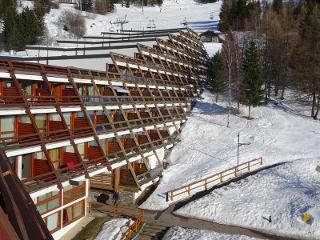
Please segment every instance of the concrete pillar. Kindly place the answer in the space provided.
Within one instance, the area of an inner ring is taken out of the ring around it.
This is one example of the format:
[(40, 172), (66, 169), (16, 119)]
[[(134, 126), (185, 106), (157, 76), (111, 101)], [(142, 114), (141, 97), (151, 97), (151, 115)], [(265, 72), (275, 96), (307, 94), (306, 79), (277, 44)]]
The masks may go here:
[(22, 156), (20, 155), (21, 156), (17, 156), (16, 159), (16, 173), (20, 180), (22, 177)]

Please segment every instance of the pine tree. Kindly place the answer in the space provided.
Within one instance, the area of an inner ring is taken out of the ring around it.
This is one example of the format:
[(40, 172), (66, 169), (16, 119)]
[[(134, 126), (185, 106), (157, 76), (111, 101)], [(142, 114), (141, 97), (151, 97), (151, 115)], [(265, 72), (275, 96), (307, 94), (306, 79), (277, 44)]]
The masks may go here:
[(274, 0), (272, 4), (272, 9), (279, 14), (282, 12), (283, 8), (283, 4), (282, 0)]
[(224, 59), (222, 54), (218, 52), (214, 56), (209, 63), (208, 70), (208, 79), (210, 88), (216, 95), (216, 102), (218, 102), (218, 98), (219, 94), (225, 91), (227, 86), (226, 81), (227, 83), (227, 70), (225, 64)]
[(263, 100), (263, 93), (262, 86), (263, 82), (261, 76), (261, 65), (258, 50), (255, 43), (251, 41), (246, 49), (244, 58), (243, 63), (243, 68), (245, 95), (244, 103), (249, 106), (249, 120), (250, 118), (251, 110), (251, 106), (254, 107), (260, 105)]
[(17, 16), (16, 12), (14, 8), (11, 8), (7, 9), (4, 20), (4, 37), (5, 49), (8, 50), (12, 49), (16, 49), (17, 45), (16, 42), (17, 44), (18, 39), (21, 39), (21, 36), (18, 30)]
[(36, 44), (37, 38), (43, 34), (43, 27), (42, 16), (41, 18), (36, 15), (34, 11), (27, 8), (23, 10), (21, 14), (17, 14), (15, 8), (11, 8), (7, 10), (4, 22), (4, 37), (5, 47), (7, 51), (12, 49), (17, 50), (23, 50), (26, 44)]
[(233, 1), (231, 0), (224, 0), (222, 4), (219, 16), (221, 20), (220, 19), (219, 27), (221, 31), (225, 32), (229, 30), (232, 25), (232, 19), (231, 10), (233, 5)]

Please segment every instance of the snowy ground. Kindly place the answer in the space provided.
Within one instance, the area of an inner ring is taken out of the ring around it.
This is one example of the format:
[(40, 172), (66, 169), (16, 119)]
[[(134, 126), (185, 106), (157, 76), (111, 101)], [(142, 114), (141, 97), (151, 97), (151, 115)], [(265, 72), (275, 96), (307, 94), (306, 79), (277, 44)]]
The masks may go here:
[(218, 51), (220, 51), (222, 47), (222, 43), (208, 42), (204, 42), (203, 44), (209, 56), (209, 57), (213, 57)]
[(127, 231), (127, 230), (131, 223), (132, 225), (132, 220), (123, 218), (117, 218), (119, 219), (114, 219), (107, 222), (103, 225), (101, 230), (97, 237), (96, 236), (95, 240), (120, 240), (125, 232)]
[(168, 231), (162, 240), (253, 240), (256, 238), (251, 238), (246, 236), (221, 234), (211, 231), (204, 230), (190, 229), (186, 229), (179, 227), (173, 227), (168, 230)]
[(320, 140), (320, 123), (309, 118), (303, 117), (284, 111), (283, 107), (275, 104), (254, 108), (252, 112), (253, 120), (247, 120), (247, 107), (241, 107), (239, 115), (231, 115), (230, 129), (226, 127), (227, 119), (227, 102), (223, 101), (216, 104), (213, 95), (206, 90), (202, 95), (202, 99), (199, 99), (181, 134), (181, 142), (174, 147), (168, 158), (170, 165), (163, 173), (163, 177), (158, 187), (154, 192), (141, 207), (148, 209), (165, 209), (170, 204), (166, 201), (165, 192), (187, 184), (199, 180), (236, 165), (237, 141), (237, 135), (240, 131), (240, 143), (247, 144), (240, 147), (240, 163), (262, 156), (265, 160), (265, 164), (270, 165), (276, 163), (301, 159), (316, 158), (320, 156), (319, 148)]
[(311, 96), (302, 93), (295, 90), (287, 89), (286, 89), (283, 100), (280, 99), (280, 95), (276, 97), (272, 95), (272, 99), (276, 99), (279, 103), (280, 108), (281, 106), (287, 111), (298, 115), (310, 117), (311, 113), (312, 104), (312, 100)]
[[(86, 20), (87, 35), (100, 35), (101, 32), (106, 31), (116, 31), (120, 29), (120, 25), (114, 23), (119, 19), (125, 19), (129, 22), (124, 25), (124, 29), (150, 30), (150, 27), (155, 27), (155, 29), (174, 28), (183, 27), (182, 23), (188, 21), (190, 25), (199, 27), (199, 24), (193, 25), (198, 21), (210, 21), (210, 22), (219, 20), (219, 16), (221, 1), (215, 3), (201, 4), (193, 0), (164, 0), (161, 7), (143, 7), (143, 13), (141, 7), (129, 6), (131, 8), (121, 7), (121, 4), (116, 4), (114, 12), (103, 15), (99, 15), (85, 12), (81, 13), (85, 16)], [(63, 30), (63, 28), (60, 23), (61, 13), (65, 10), (77, 12), (68, 5), (60, 5), (60, 9), (52, 9), (49, 14), (46, 15), (45, 20), (46, 26), (49, 31), (50, 38), (64, 38), (73, 37)], [(203, 28), (211, 28), (214, 26), (216, 29), (216, 24), (205, 24), (204, 26), (200, 24), (203, 32)]]
[[(319, 182), (320, 172), (316, 171), (316, 166), (320, 164), (320, 158), (315, 159), (304, 159), (291, 162), (269, 169), (264, 170), (255, 175), (249, 177), (240, 181), (215, 190), (204, 197), (188, 204), (176, 212), (180, 215), (198, 218), (225, 224), (242, 226), (279, 235), (297, 237), (301, 239), (320, 239), (320, 186)], [(302, 221), (302, 213), (310, 213), (313, 217), (312, 223), (306, 223)], [(271, 224), (267, 219), (271, 216)]]

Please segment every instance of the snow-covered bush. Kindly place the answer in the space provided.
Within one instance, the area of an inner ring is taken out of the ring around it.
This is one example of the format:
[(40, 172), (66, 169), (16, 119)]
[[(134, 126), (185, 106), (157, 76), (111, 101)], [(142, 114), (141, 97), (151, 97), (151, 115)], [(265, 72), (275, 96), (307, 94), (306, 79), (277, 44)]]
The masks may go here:
[(86, 29), (85, 20), (83, 16), (81, 16), (79, 12), (73, 12), (65, 10), (61, 15), (60, 20), (61, 25), (62, 25), (64, 30), (72, 34), (76, 37), (82, 37), (85, 35), (86, 31)]

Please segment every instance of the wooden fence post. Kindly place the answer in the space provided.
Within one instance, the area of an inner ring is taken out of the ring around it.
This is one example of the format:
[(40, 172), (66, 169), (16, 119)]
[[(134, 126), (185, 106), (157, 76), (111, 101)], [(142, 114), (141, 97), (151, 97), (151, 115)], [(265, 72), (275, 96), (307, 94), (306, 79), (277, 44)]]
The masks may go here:
[(207, 179), (205, 179), (205, 190), (207, 190)]

